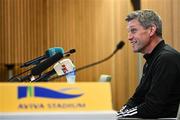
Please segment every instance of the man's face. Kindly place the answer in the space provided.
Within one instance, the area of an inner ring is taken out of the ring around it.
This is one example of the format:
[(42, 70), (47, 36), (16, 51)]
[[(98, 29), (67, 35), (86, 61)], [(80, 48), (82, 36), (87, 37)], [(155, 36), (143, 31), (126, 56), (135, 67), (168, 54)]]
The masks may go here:
[(147, 50), (150, 43), (150, 31), (149, 27), (148, 29), (146, 29), (138, 22), (139, 21), (135, 19), (128, 22), (128, 39), (130, 42), (132, 46), (134, 52), (137, 52), (146, 53)]

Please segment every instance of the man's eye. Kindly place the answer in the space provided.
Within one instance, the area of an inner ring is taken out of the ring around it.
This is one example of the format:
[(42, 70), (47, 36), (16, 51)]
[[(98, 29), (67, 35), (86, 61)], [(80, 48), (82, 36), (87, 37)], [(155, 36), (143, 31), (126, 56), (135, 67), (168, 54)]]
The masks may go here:
[(138, 30), (136, 29), (132, 29), (128, 32), (134, 33)]

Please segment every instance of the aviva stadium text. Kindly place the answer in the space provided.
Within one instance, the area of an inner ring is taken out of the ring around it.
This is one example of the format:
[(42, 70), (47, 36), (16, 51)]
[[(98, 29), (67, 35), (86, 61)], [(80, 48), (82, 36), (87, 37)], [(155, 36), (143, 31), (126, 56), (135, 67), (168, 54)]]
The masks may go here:
[(84, 103), (68, 103), (70, 104), (66, 103), (50, 103), (46, 104), (38, 103), (34, 103), (22, 104), (22, 103), (18, 105), (18, 109), (27, 109), (25, 110), (30, 109), (28, 110), (32, 109), (30, 110), (37, 109), (59, 109), (57, 108), (61, 109), (65, 109), (74, 108), (72, 109), (85, 108), (86, 106), (86, 104)]

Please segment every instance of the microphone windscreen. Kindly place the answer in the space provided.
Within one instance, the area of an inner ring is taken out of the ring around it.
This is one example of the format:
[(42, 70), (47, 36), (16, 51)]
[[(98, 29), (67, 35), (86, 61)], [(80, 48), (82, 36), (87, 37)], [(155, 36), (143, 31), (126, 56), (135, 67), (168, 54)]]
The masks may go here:
[(76, 50), (75, 49), (71, 49), (69, 52), (70, 54), (71, 52), (71, 54), (76, 52)]
[(125, 44), (123, 41), (121, 41), (117, 44), (116, 48), (117, 50), (122, 48)]
[(45, 53), (46, 56), (49, 57), (50, 57), (56, 54), (57, 53), (64, 54), (64, 49), (60, 47), (52, 47), (54, 48), (49, 48)]
[(58, 61), (62, 58), (63, 58), (63, 54), (62, 53), (58, 53), (50, 57), (36, 66), (32, 69), (31, 74), (34, 75), (39, 75), (48, 68), (52, 65)]

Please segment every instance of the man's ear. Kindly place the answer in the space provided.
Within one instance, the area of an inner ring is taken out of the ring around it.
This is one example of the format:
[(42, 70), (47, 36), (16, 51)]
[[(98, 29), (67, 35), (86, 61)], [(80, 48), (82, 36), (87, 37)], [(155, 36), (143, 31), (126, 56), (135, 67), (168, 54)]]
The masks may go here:
[(150, 28), (150, 37), (154, 35), (156, 33), (157, 27), (153, 24)]

